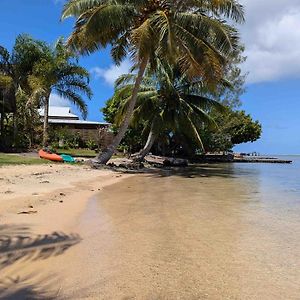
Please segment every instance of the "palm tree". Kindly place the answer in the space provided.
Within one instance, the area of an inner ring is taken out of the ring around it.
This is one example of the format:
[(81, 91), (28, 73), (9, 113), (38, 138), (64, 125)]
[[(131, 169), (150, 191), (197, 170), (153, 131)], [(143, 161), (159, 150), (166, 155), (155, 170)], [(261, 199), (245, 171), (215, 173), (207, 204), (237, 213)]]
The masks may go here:
[[(22, 34), (17, 37), (13, 49), (12, 53), (0, 45), (0, 87), (3, 98), (1, 104), (1, 115), (2, 131), (3, 129), (3, 119), (6, 113), (9, 113), (13, 115), (14, 125), (14, 142), (16, 142), (17, 129), (18, 129), (17, 119), (19, 112), (17, 103), (20, 99), (27, 102), (30, 94), (30, 88), (28, 82), (29, 75), (31, 75), (33, 71), (33, 66), (47, 54), (48, 47), (45, 43), (34, 39), (27, 35)], [(26, 95), (26, 97), (22, 96)]]
[(4, 120), (7, 113), (14, 113), (16, 110), (16, 102), (13, 84), (12, 79), (9, 75), (4, 75), (0, 73), (0, 141), (3, 147), (5, 143), (4, 138), (5, 133), (4, 128)]
[(106, 163), (112, 156), (123, 137), (127, 129), (136, 103), (138, 91), (148, 63), (152, 70), (156, 70), (155, 57), (161, 57), (171, 64), (178, 63), (182, 72), (191, 78), (199, 77), (213, 85), (222, 77), (222, 71), (226, 63), (226, 59), (237, 46), (238, 40), (237, 30), (226, 24), (225, 19), (230, 19), (241, 23), (244, 19), (243, 7), (235, 0), (220, 0), (216, 1), (204, 0), (69, 0), (63, 10), (62, 19), (73, 16), (77, 19), (74, 30), (68, 42), (71, 47), (83, 54), (88, 54), (111, 44), (111, 53), (114, 61), (118, 64), (129, 54), (138, 66), (138, 72), (127, 111), (119, 130), (114, 140), (98, 158), (98, 163)]
[[(179, 69), (164, 66), (158, 63), (158, 69), (155, 76), (151, 76), (151, 72), (148, 71), (142, 82), (137, 97), (137, 104), (133, 112), (132, 125), (135, 126), (142, 121), (148, 127), (149, 133), (147, 141), (144, 147), (138, 154), (134, 155), (137, 160), (142, 160), (148, 154), (159, 134), (166, 132), (181, 133), (190, 139), (195, 140), (199, 147), (204, 151), (204, 147), (199, 132), (203, 125), (210, 126), (216, 126), (216, 124), (209, 114), (210, 110), (214, 109), (219, 112), (225, 109), (223, 105), (218, 102), (207, 97), (208, 90), (201, 81), (190, 82), (185, 76), (181, 74)], [(120, 77), (116, 82), (116, 92), (111, 100), (119, 106), (115, 121), (118, 126), (127, 110), (129, 104), (136, 75), (127, 74)]]
[(38, 101), (44, 108), (43, 146), (47, 146), (48, 140), (48, 125), (49, 105), (50, 93), (55, 92), (60, 96), (76, 105), (81, 112), (84, 118), (87, 116), (87, 106), (81, 94), (85, 94), (89, 99), (93, 96), (91, 90), (88, 84), (89, 80), (89, 74), (87, 70), (77, 64), (74, 60), (74, 55), (68, 50), (65, 47), (62, 40), (59, 40), (53, 50), (49, 49), (48, 56), (47, 58), (40, 61), (34, 67), (33, 74), (29, 78), (29, 84), (32, 90), (31, 101)]
[(11, 60), (11, 56), (7, 49), (1, 46), (0, 47), (0, 103), (1, 107), (0, 114), (1, 114), (0, 123), (1, 131), (0, 129), (1, 139), (1, 144), (3, 145), (5, 144), (4, 137), (4, 118), (7, 113), (16, 113), (16, 106), (15, 87), (14, 83), (15, 78), (14, 73), (14, 68)]

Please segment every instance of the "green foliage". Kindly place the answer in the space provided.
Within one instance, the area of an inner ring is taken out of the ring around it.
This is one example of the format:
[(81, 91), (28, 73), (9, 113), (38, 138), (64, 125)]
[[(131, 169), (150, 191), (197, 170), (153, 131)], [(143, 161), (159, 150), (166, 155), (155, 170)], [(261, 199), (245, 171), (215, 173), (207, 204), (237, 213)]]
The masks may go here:
[(192, 77), (202, 77), (209, 81), (215, 82), (222, 77), (223, 69), (227, 59), (238, 46), (238, 35), (236, 29), (226, 23), (228, 19), (238, 22), (244, 22), (243, 7), (234, 0), (203, 1), (183, 1), (129, 0), (105, 0), (97, 1), (83, 0), (77, 1), (69, 0), (64, 7), (62, 18), (75, 17), (77, 20), (74, 31), (69, 39), (69, 45), (81, 53), (88, 54), (111, 45), (111, 54), (116, 63), (120, 63), (129, 53), (138, 61), (142, 61), (145, 57), (149, 58), (152, 70), (156, 70), (155, 58), (160, 57), (166, 60), (171, 64), (175, 62), (179, 64), (182, 72)]
[[(186, 1), (178, 0), (125, 0), (81, 0), (77, 1), (69, 0), (64, 7), (62, 18), (75, 17), (76, 21), (74, 30), (68, 41), (69, 45), (76, 51), (82, 54), (88, 54), (111, 45), (111, 56), (118, 65), (129, 54), (137, 64), (138, 72), (126, 109), (119, 131), (114, 140), (99, 158), (99, 163), (106, 163), (110, 158), (126, 133), (137, 99), (137, 95), (147, 64), (154, 74), (157, 70), (157, 62), (159, 58), (172, 66), (179, 66), (181, 73), (192, 79), (199, 78), (214, 88), (223, 77), (223, 72), (227, 62), (239, 45), (239, 38), (237, 30), (228, 23), (229, 19), (231, 23), (244, 21), (243, 7), (236, 0), (200, 1), (190, 0)], [(188, 130), (197, 136), (197, 130), (191, 125)]]
[[(186, 76), (182, 75), (177, 67), (172, 69), (169, 65), (158, 63), (159, 67), (155, 77), (149, 69), (143, 80), (137, 96), (137, 104), (134, 110), (130, 129), (126, 136), (125, 142), (130, 150), (141, 146), (145, 141), (145, 135), (149, 133), (150, 129), (156, 137), (179, 133), (187, 138), (196, 142), (199, 148), (203, 148), (200, 131), (204, 123), (212, 127), (216, 126), (213, 119), (207, 114), (213, 107), (216, 111), (225, 109), (220, 103), (204, 96), (204, 92), (207, 92), (207, 87), (201, 82), (189, 82)], [(103, 111), (107, 121), (111, 122), (118, 126), (124, 117), (132, 91), (135, 79), (135, 75), (127, 74), (120, 77), (116, 82), (115, 94), (107, 103)]]
[[(131, 153), (136, 152), (143, 147), (147, 137), (145, 135), (144, 130), (146, 123), (142, 119), (134, 126), (130, 126), (127, 131), (121, 143), (118, 148), (119, 151), (123, 152), (124, 150)], [(119, 97), (112, 97), (107, 101), (105, 106), (101, 110), (104, 116), (105, 121), (109, 123), (113, 124), (111, 129), (115, 135), (118, 131), (118, 127), (119, 123), (117, 121), (117, 117), (119, 110), (120, 112), (121, 104)]]
[(240, 66), (245, 62), (246, 58), (243, 54), (245, 48), (241, 46), (235, 52), (228, 62), (228, 63), (224, 72), (224, 78), (227, 84), (218, 85), (218, 88), (214, 94), (216, 98), (222, 103), (228, 107), (232, 109), (236, 109), (240, 107), (241, 103), (240, 97), (245, 93), (245, 81), (248, 75), (243, 73)]
[(34, 64), (32, 75), (28, 78), (30, 86), (32, 90), (33, 99), (37, 100), (40, 105), (46, 105), (45, 101), (48, 102), (51, 92), (55, 92), (60, 96), (68, 100), (78, 107), (84, 118), (87, 116), (87, 106), (81, 95), (85, 95), (89, 98), (92, 98), (92, 92), (88, 85), (89, 81), (89, 72), (84, 68), (79, 66), (73, 53), (68, 50), (61, 39), (56, 43), (55, 47), (48, 47), (46, 55), (41, 60)]
[(39, 126), (37, 126), (38, 117), (36, 112), (37, 108), (36, 104), (31, 103), (30, 98), (31, 89), (28, 82), (28, 78), (33, 72), (34, 65), (45, 57), (45, 52), (48, 46), (44, 43), (33, 39), (27, 35), (20, 35), (17, 38), (11, 54), (4, 48), (0, 46), (0, 84), (3, 87), (0, 87), (1, 121), (1, 145), (5, 148), (24, 148), (31, 147), (33, 143), (39, 140), (38, 136)]
[(50, 55), (50, 48), (48, 44), (42, 41), (34, 39), (30, 36), (26, 34), (21, 35), (17, 36), (13, 50), (11, 59), (14, 66), (14, 80), (16, 84), (20, 85), (23, 90), (30, 95), (30, 89), (28, 81), (29, 76), (33, 73), (34, 66), (44, 60), (47, 60)]
[(243, 111), (233, 111), (228, 116), (228, 122), (222, 126), (223, 132), (231, 135), (231, 141), (234, 145), (249, 142), (253, 142), (260, 138), (262, 129), (261, 125), (258, 121), (254, 121), (249, 114), (247, 114)]
[(247, 114), (243, 111), (235, 111), (228, 108), (227, 112), (222, 114), (215, 113), (215, 117), (218, 125), (218, 131), (211, 131), (206, 128), (203, 132), (207, 146), (207, 150), (212, 152), (217, 151), (226, 151), (231, 150), (233, 146), (242, 143), (253, 142), (259, 139), (261, 135), (262, 131), (262, 126), (258, 121), (254, 121), (251, 116)]
[(59, 149), (82, 148), (86, 147), (86, 144), (81, 137), (80, 134), (71, 132), (68, 128), (64, 127), (54, 127), (56, 128), (52, 128), (49, 132), (49, 136), (51, 143), (51, 147), (55, 149)]
[(96, 150), (98, 147), (97, 143), (93, 140), (91, 139), (87, 141), (86, 144), (87, 148), (91, 150)]
[[(179, 111), (183, 113), (187, 107), (182, 107), (182, 102), (176, 103), (176, 88), (181, 92), (180, 97), (186, 100), (186, 97), (182, 97), (182, 93), (194, 93), (193, 97), (187, 97), (188, 101), (196, 101), (195, 95), (205, 95), (204, 99), (208, 101), (205, 106), (202, 97), (202, 102), (198, 102), (200, 109), (204, 110), (200, 116), (204, 117), (207, 112), (209, 119), (204, 118), (204, 120), (214, 120), (205, 124), (201, 121), (194, 124), (204, 145), (205, 151), (229, 151), (236, 144), (256, 141), (261, 136), (261, 125), (244, 112), (235, 110), (240, 106), (240, 97), (244, 90), (245, 75), (241, 71), (239, 65), (244, 59), (241, 52), (236, 52), (237, 57), (232, 59), (226, 70), (225, 78), (218, 86), (217, 90), (212, 91), (200, 81), (188, 82), (182, 76), (180, 80), (176, 77), (177, 72), (173, 68), (173, 77), (167, 76), (166, 73), (157, 73), (156, 77), (147, 74), (142, 83), (138, 97), (137, 106), (134, 112), (133, 119), (131, 126), (131, 139), (124, 139), (123, 146), (129, 148), (133, 145), (137, 145), (141, 148), (146, 139), (145, 135), (149, 130), (149, 120), (153, 120), (156, 115), (164, 116), (163, 126), (156, 129), (159, 133), (157, 144), (167, 152), (171, 153), (175, 151), (191, 155), (202, 151), (196, 136), (192, 134), (191, 126), (187, 126), (191, 113), (187, 114), (182, 120), (181, 126), (173, 127), (169, 125), (176, 120), (176, 113)], [(103, 111), (107, 121), (117, 124), (123, 111), (132, 88), (132, 83), (136, 75), (128, 74), (120, 77), (116, 82), (116, 91), (113, 97), (109, 99)], [(205, 97), (215, 97), (227, 108), (220, 111), (207, 104), (213, 104)], [(168, 109), (164, 110), (162, 105), (166, 105)], [(142, 142), (137, 142), (134, 137)], [(184, 130), (177, 130), (181, 127)], [(166, 112), (161, 114), (162, 110)], [(210, 126), (214, 124), (214, 121), (216, 126)]]
[(89, 81), (89, 75), (88, 71), (78, 65), (76, 57), (66, 48), (61, 39), (53, 47), (42, 41), (36, 40), (27, 35), (19, 35), (17, 38), (11, 54), (3, 47), (0, 46), (0, 104), (1, 120), (0, 124), (1, 130), (1, 145), (7, 147), (12, 147), (31, 148), (35, 143), (40, 143), (42, 131), (40, 118), (37, 111), (39, 107), (49, 103), (49, 98), (52, 91), (69, 100), (77, 106), (85, 117), (87, 113), (87, 106), (81, 94), (84, 94), (91, 99), (92, 93), (88, 85)]
[(250, 142), (254, 142), (260, 138), (262, 130), (261, 124), (257, 121), (254, 121), (246, 112), (238, 110), (241, 104), (240, 99), (241, 96), (245, 91), (244, 85), (247, 74), (243, 74), (239, 66), (247, 59), (243, 55), (244, 47), (240, 47), (230, 61), (226, 69), (225, 78), (229, 85), (219, 85), (215, 95), (228, 109), (221, 113), (212, 110), (212, 116), (216, 121), (218, 128), (217, 130), (211, 130), (211, 128), (204, 128), (201, 134), (204, 140), (205, 146), (207, 151), (216, 152), (228, 151), (232, 149), (234, 145)]

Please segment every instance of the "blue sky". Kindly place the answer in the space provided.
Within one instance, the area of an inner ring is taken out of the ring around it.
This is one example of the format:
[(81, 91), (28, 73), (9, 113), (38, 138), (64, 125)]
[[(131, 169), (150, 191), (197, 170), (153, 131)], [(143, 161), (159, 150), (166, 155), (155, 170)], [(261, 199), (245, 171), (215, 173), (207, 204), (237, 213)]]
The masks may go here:
[[(284, 154), (300, 154), (300, 56), (300, 0), (240, 0), (246, 7), (247, 23), (241, 27), (242, 35), (246, 48), (247, 61), (243, 68), (250, 72), (247, 84), (247, 92), (242, 96), (243, 108), (263, 124), (263, 138), (257, 142), (238, 146), (235, 150), (248, 152), (257, 151), (261, 153)], [(16, 36), (21, 33), (28, 33), (35, 38), (44, 40), (53, 44), (59, 36), (68, 37), (72, 30), (73, 20), (68, 20), (63, 23), (59, 21), (64, 0), (0, 0), (0, 44), (11, 50)], [(128, 70), (128, 62), (124, 62), (120, 68), (114, 66), (107, 49), (87, 57), (80, 58), (80, 63), (90, 70), (92, 75), (91, 86), (95, 95), (89, 103), (89, 120), (102, 120), (100, 109), (113, 92), (112, 82), (118, 75)], [(53, 95), (52, 104), (66, 105), (64, 101)]]

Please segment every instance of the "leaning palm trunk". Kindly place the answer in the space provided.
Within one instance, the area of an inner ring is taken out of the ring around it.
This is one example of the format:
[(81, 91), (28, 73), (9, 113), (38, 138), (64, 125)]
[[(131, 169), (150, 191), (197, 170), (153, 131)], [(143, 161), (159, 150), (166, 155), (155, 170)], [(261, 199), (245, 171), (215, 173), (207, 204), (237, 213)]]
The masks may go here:
[(4, 143), (4, 113), (3, 111), (0, 115), (0, 139), (1, 143), (5, 144)]
[(141, 62), (139, 68), (139, 70), (135, 83), (131, 99), (128, 106), (124, 119), (119, 129), (119, 131), (110, 145), (98, 156), (97, 163), (102, 164), (106, 164), (110, 159), (115, 152), (120, 143), (124, 137), (127, 130), (136, 104), (138, 92), (147, 66), (148, 60), (148, 58), (144, 58)]
[(153, 129), (153, 125), (152, 123), (151, 129), (149, 133), (147, 141), (143, 149), (136, 155), (135, 160), (139, 161), (143, 161), (145, 157), (146, 156), (147, 156), (152, 148), (155, 141), (157, 137), (157, 135), (154, 131)]
[(43, 147), (46, 147), (48, 144), (48, 128), (49, 110), (49, 103), (50, 93), (48, 97), (47, 95), (45, 98), (44, 113), (43, 136)]
[(17, 143), (18, 127), (17, 116), (17, 112), (14, 112), (13, 115), (13, 141), (14, 147), (17, 147)]
[(152, 131), (150, 131), (147, 141), (144, 147), (139, 153), (137, 157), (138, 160), (144, 160), (145, 156), (148, 155), (157, 137), (155, 133)]

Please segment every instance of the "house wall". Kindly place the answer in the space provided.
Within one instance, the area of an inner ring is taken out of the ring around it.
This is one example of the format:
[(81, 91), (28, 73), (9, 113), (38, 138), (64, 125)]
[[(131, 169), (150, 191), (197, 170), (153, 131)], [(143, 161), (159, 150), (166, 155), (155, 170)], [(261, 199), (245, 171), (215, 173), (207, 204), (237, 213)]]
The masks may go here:
[(113, 133), (109, 132), (107, 126), (103, 126), (103, 127), (96, 125), (74, 125), (72, 124), (63, 126), (58, 124), (49, 124), (53, 129), (58, 128), (62, 128), (66, 129), (73, 134), (78, 135), (82, 138), (82, 140), (86, 142), (90, 140), (92, 140), (97, 144), (99, 144), (100, 148), (104, 148), (110, 144), (114, 137)]

